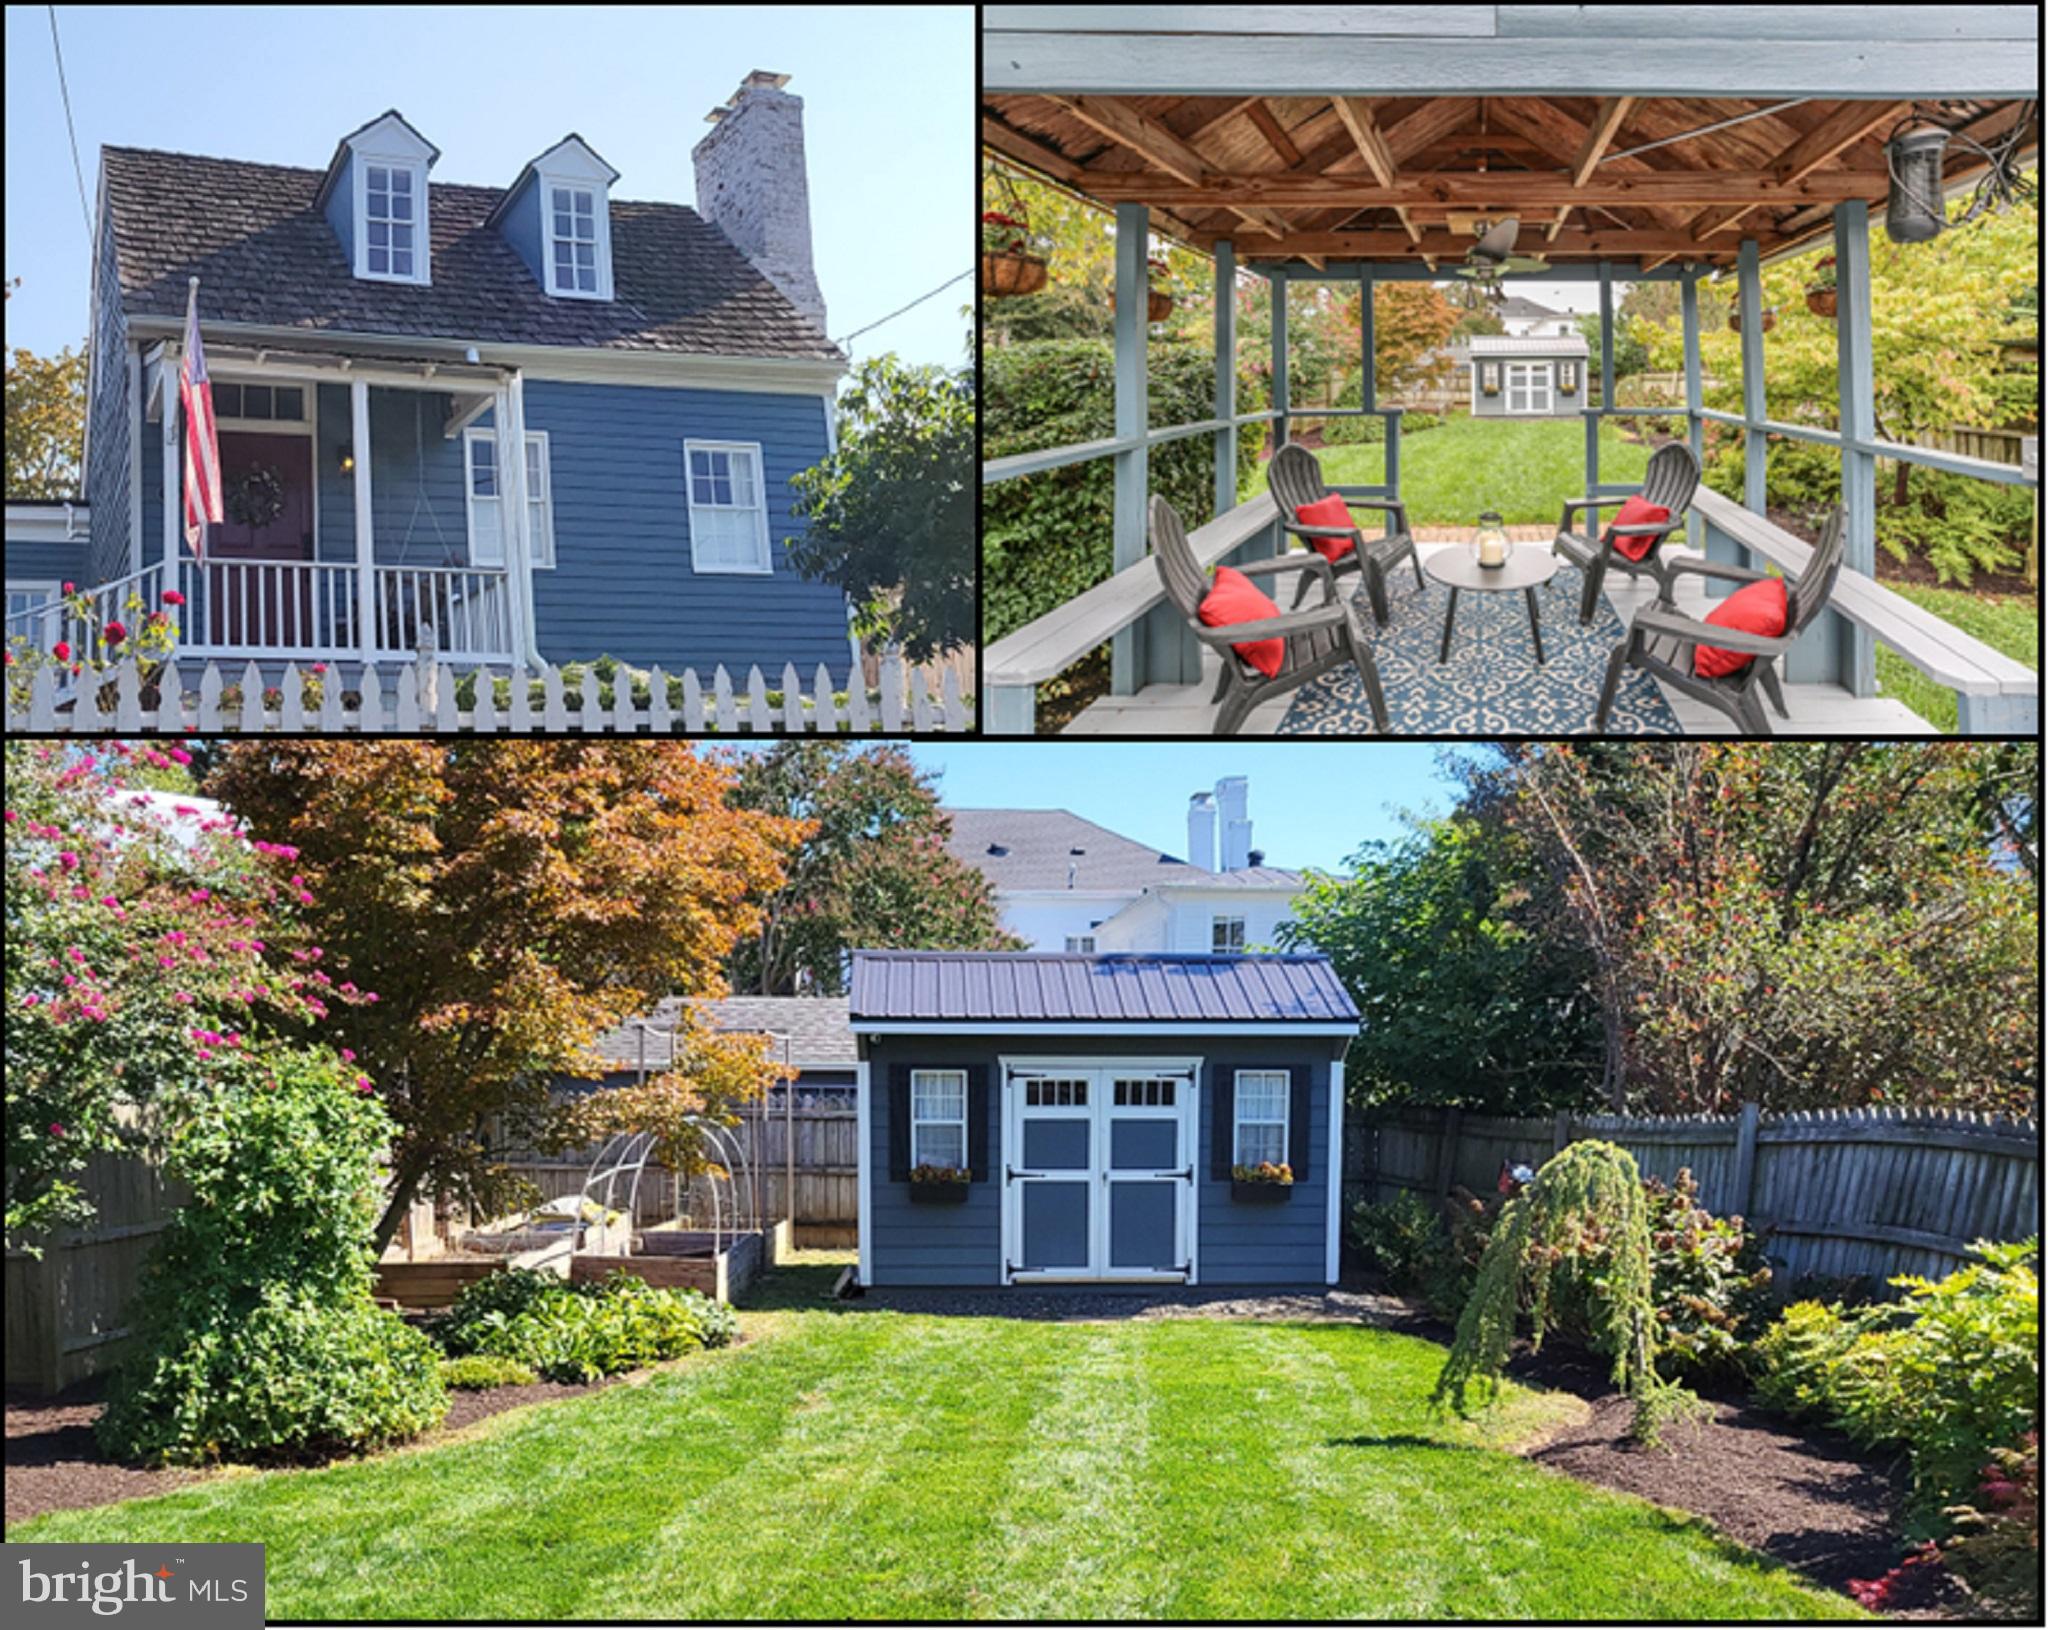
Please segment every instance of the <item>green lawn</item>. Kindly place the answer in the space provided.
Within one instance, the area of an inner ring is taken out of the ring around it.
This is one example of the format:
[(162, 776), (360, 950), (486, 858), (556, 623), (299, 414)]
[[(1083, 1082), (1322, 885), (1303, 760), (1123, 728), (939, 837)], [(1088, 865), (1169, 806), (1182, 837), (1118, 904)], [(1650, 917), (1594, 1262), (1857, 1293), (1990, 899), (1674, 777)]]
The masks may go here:
[(1482, 1424), (1437, 1422), (1423, 1406), (1442, 1351), (1420, 1340), (1359, 1327), (1174, 1321), (1057, 1325), (849, 1310), (820, 1301), (829, 1268), (780, 1275), (781, 1307), (748, 1314), (745, 1346), (691, 1359), (641, 1384), (503, 1416), (446, 1445), (320, 1470), (223, 1477), (151, 1500), (40, 1519), (7, 1535), (37, 1541), (264, 1541), (272, 1617), (574, 1618), (987, 1617), (1856, 1617), (1857, 1608), (1672, 1512), (1582, 1485), (1500, 1450), (1581, 1408), (1568, 1398), (1517, 1391)]
[[(1461, 414), (1435, 429), (1402, 436), (1401, 487), (1412, 524), (1470, 525), (1483, 510), (1496, 509), (1509, 524), (1556, 524), (1563, 499), (1585, 492), (1583, 423), (1579, 418), (1511, 421), (1475, 419)], [(1342, 485), (1379, 483), (1385, 474), (1383, 445), (1326, 446), (1318, 451), (1327, 479)], [(1601, 477), (1604, 483), (1640, 480), (1646, 468), (1649, 448), (1624, 441), (1615, 425), (1603, 422), (1601, 433)], [(1249, 490), (1264, 492), (1263, 467)]]
[[(2018, 596), (1981, 595), (1957, 588), (1936, 588), (1890, 580), (1884, 585), (2010, 657), (2039, 670), (2039, 609), (2037, 600)], [(1904, 701), (1912, 710), (1944, 732), (1954, 732), (1959, 725), (1955, 693), (1938, 685), (1882, 644), (1876, 650), (1877, 675), (1884, 693)]]

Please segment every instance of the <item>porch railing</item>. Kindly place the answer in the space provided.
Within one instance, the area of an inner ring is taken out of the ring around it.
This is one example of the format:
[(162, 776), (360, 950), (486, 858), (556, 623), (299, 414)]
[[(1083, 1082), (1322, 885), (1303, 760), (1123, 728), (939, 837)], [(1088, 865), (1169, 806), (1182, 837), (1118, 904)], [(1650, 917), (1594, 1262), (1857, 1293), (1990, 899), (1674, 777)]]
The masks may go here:
[(83, 592), (91, 608), (90, 622), (79, 618), (70, 599), (57, 596), (6, 616), (5, 643), (13, 650), (19, 641), (46, 653), (63, 641), (84, 656), (92, 653), (83, 649), (93, 636), (88, 628), (104, 629), (111, 620), (132, 625), (137, 619), (129, 601), (138, 600), (146, 612), (157, 609), (157, 570), (148, 568)]
[[(351, 561), (181, 560), (178, 579), (186, 602), (179, 613), (181, 655), (260, 655), (302, 661), (346, 661), (362, 656), (360, 567)], [(454, 659), (508, 662), (513, 652), (508, 589), (501, 569), (372, 567), (371, 629), (378, 659), (402, 658), (417, 650), (422, 635), (431, 629), (437, 650)]]

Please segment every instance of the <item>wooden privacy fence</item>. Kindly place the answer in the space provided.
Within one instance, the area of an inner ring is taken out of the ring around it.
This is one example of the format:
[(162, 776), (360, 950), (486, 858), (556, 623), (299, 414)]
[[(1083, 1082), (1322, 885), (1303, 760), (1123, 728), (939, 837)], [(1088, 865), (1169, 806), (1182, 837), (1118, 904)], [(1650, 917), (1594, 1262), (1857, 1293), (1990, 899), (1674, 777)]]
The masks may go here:
[(135, 658), (117, 665), (110, 685), (86, 686), (67, 696), (54, 666), (41, 666), (26, 687), (10, 683), (7, 719), (9, 733), (129, 734), (580, 733), (656, 734), (963, 733), (973, 727), (958, 666), (909, 668), (896, 655), (883, 658), (874, 691), (857, 671), (839, 689), (822, 663), (806, 685), (793, 666), (785, 665), (778, 688), (771, 688), (758, 665), (738, 685), (721, 665), (707, 685), (693, 668), (671, 676), (656, 667), (632, 684), (607, 685), (589, 665), (573, 683), (559, 668), (515, 672), (500, 703), (494, 678), (481, 670), (460, 674), (443, 662), (424, 660), (380, 671), (374, 663), (355, 670), (348, 686), (287, 664), (271, 686), (254, 661), (232, 678), (210, 661), (199, 671), (197, 691), (186, 690), (188, 673), (172, 661), (146, 686)]
[(1698, 1182), (1700, 1203), (1718, 1215), (1740, 1214), (1766, 1232), (1765, 1247), (1782, 1287), (1811, 1279), (1886, 1278), (1903, 1272), (1938, 1277), (1959, 1267), (1974, 1239), (2021, 1239), (2038, 1232), (2040, 1145), (2035, 1123), (1957, 1112), (1884, 1109), (1761, 1114), (1753, 1104), (1727, 1117), (1638, 1117), (1560, 1113), (1543, 1119), (1472, 1116), (1451, 1108), (1354, 1118), (1347, 1132), (1346, 1209), (1361, 1199), (1387, 1200), (1403, 1190), (1442, 1198), (1456, 1185), (1479, 1194), (1493, 1194), (1503, 1160), (1537, 1166), (1574, 1140), (1601, 1138), (1629, 1150), (1645, 1173), (1668, 1180), (1687, 1167)]

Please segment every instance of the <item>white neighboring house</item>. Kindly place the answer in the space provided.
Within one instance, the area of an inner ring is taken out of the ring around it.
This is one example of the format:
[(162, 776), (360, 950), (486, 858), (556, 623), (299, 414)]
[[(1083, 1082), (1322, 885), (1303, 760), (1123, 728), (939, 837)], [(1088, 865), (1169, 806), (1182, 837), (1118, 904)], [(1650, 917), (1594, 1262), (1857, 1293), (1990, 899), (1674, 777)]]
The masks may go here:
[(1036, 952), (1227, 952), (1277, 947), (1279, 926), (1291, 919), (1294, 901), (1307, 882), (1299, 872), (1266, 866), (1251, 844), (1247, 780), (1234, 776), (1189, 799), (1189, 859), (1180, 859), (1124, 837), (1064, 810), (953, 809), (950, 852), (991, 879), (1004, 926)]
[(1504, 335), (1516, 338), (1559, 337), (1578, 334), (1577, 319), (1571, 313), (1556, 311), (1521, 295), (1510, 295), (1504, 297), (1493, 309), (1502, 322)]

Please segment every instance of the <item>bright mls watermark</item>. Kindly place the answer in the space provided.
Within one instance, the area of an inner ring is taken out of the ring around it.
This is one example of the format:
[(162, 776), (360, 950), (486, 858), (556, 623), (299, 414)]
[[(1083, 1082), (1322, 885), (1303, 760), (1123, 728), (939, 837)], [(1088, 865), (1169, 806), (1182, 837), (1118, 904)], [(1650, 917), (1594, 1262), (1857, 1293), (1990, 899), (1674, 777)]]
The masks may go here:
[(121, 1545), (4, 1544), (6, 1592), (28, 1616), (10, 1616), (12, 1622), (54, 1627), (82, 1626), (117, 1618), (163, 1630), (255, 1630), (263, 1624), (264, 1558), (261, 1544)]

